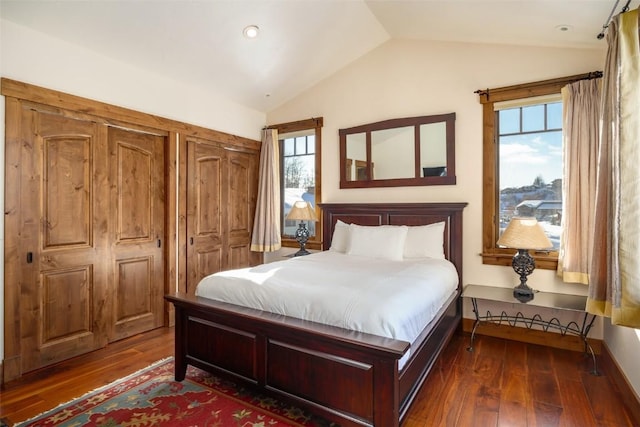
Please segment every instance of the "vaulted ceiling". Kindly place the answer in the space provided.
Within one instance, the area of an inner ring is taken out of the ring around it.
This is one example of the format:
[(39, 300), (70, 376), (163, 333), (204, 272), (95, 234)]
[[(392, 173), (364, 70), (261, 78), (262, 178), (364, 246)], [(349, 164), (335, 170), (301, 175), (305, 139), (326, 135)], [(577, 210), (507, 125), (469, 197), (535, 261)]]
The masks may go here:
[[(258, 111), (268, 111), (300, 93), (390, 39), (406, 39), (598, 49), (605, 49), (606, 41), (597, 38), (617, 2), (613, 0), (412, 0), (168, 0), (104, 0), (65, 1), (47, 0), (0, 0), (0, 18), (90, 49), (95, 52), (149, 71), (205, 88)], [(243, 29), (249, 25), (259, 26), (259, 36), (253, 40), (243, 37)], [(622, 0), (615, 10), (617, 14), (626, 2)], [(638, 7), (640, 0), (632, 0), (630, 7)]]

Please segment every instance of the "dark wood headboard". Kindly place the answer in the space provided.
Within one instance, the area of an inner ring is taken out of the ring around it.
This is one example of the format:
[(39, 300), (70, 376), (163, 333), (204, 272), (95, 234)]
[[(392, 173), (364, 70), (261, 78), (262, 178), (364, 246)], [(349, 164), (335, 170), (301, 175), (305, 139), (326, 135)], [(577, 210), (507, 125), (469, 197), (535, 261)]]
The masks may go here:
[(348, 223), (373, 226), (378, 225), (425, 225), (445, 221), (444, 239), (444, 250), (446, 258), (456, 266), (462, 285), (462, 212), (468, 203), (372, 203), (340, 204), (327, 203), (320, 204), (323, 214), (323, 250), (330, 249), (334, 226), (338, 220)]

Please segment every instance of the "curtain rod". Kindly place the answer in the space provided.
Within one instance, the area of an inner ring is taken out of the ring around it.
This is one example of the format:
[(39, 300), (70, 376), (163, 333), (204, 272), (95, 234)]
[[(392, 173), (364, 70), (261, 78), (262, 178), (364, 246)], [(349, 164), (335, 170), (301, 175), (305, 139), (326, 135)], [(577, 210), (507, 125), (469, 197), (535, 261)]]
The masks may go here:
[(525, 90), (539, 86), (547, 86), (551, 84), (562, 86), (581, 80), (589, 80), (603, 77), (603, 71), (593, 71), (587, 73), (554, 79), (547, 80), (531, 83), (497, 88), (489, 89), (480, 89), (473, 92), (481, 96), (485, 96), (486, 98), (482, 103), (489, 102), (490, 93), (495, 95), (505, 91), (511, 91), (515, 89), (521, 89)]
[[(608, 27), (615, 11), (616, 7), (618, 6), (619, 0), (616, 0), (616, 1), (605, 23), (602, 27), (602, 31), (597, 35), (597, 39), (599, 40), (603, 39), (605, 35), (605, 31)], [(620, 13), (623, 13), (628, 11), (631, 0), (627, 0), (627, 1), (623, 8), (622, 8)]]
[[(274, 125), (265, 125), (262, 129), (263, 131), (269, 129), (274, 129), (278, 130), (282, 128), (286, 128), (293, 124), (297, 125), (303, 122), (305, 122), (305, 120), (301, 120), (303, 121), (299, 121), (286, 123)], [(315, 125), (315, 127), (324, 125), (323, 124), (323, 117), (312, 117), (307, 121), (312, 121)]]

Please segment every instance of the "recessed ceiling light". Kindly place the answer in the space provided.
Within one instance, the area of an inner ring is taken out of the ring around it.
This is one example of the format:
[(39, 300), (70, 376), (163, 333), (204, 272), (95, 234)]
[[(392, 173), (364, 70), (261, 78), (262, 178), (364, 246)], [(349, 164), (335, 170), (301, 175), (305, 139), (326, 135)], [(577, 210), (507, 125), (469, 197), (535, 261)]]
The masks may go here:
[(561, 32), (567, 32), (572, 30), (572, 26), (568, 25), (559, 25), (555, 27), (556, 29), (557, 30)]
[(246, 27), (245, 27), (243, 31), (244, 36), (248, 38), (256, 38), (259, 32), (259, 27), (255, 25), (250, 25)]

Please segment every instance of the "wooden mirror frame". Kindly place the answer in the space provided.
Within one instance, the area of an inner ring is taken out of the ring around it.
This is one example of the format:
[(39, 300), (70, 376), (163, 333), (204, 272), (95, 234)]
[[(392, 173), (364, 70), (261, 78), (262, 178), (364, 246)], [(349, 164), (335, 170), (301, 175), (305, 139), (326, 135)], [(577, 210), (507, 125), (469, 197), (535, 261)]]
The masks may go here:
[[(381, 187), (412, 186), (443, 185), (456, 185), (455, 166), (455, 113), (414, 117), (387, 120), (339, 130), (340, 156), (340, 188), (358, 188)], [(407, 178), (375, 179), (368, 171), (372, 171), (371, 140), (371, 133), (375, 131), (406, 127), (414, 127), (414, 177)], [(446, 164), (447, 176), (431, 176), (423, 177), (421, 172), (422, 168), (420, 164), (420, 125), (444, 122), (446, 129)], [(348, 180), (347, 170), (349, 165), (353, 164), (353, 160), (347, 158), (347, 135), (366, 134), (366, 156), (365, 179), (355, 180)]]

